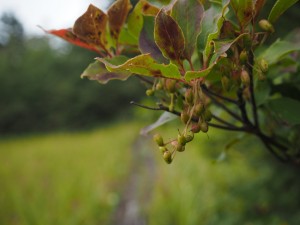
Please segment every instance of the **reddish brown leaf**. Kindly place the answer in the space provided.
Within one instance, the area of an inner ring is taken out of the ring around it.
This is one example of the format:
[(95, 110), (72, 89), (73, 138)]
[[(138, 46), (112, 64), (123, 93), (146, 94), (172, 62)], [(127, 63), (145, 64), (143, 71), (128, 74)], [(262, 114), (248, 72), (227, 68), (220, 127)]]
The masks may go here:
[(158, 14), (155, 19), (154, 35), (155, 41), (157, 45), (158, 46), (165, 57), (170, 59), (172, 62), (177, 64), (181, 62), (181, 58), (184, 48), (185, 42), (183, 33), (181, 29), (177, 23), (172, 17), (165, 13), (163, 9), (158, 13)]
[(121, 29), (125, 22), (128, 14), (132, 6), (129, 0), (117, 0), (108, 10), (108, 18), (111, 35), (113, 38), (117, 40), (121, 31)]
[(82, 16), (77, 19), (73, 27), (73, 31), (75, 35), (79, 37), (80, 39), (84, 40), (88, 43), (101, 47), (103, 49), (105, 49), (106, 41), (105, 35), (107, 20), (107, 15), (99, 9), (91, 4), (90, 4), (87, 10)]
[(267, 0), (256, 0), (255, 5), (255, 17), (257, 17), (260, 11), (264, 5), (266, 1)]
[(78, 46), (84, 48), (100, 53), (96, 46), (90, 44), (81, 39), (74, 34), (73, 35), (72, 30), (71, 28), (67, 29), (53, 30), (45, 30), (42, 28), (45, 32), (59, 37), (69, 42), (70, 43)]

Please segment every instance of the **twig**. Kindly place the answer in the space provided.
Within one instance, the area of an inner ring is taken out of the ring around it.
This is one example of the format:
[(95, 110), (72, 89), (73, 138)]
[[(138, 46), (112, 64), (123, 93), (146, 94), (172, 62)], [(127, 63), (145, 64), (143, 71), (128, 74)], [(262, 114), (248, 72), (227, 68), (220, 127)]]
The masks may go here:
[(207, 85), (202, 84), (201, 87), (202, 89), (207, 95), (216, 97), (228, 102), (232, 103), (236, 105), (239, 103), (235, 100), (228, 98), (224, 96), (222, 96), (209, 90), (206, 86)]

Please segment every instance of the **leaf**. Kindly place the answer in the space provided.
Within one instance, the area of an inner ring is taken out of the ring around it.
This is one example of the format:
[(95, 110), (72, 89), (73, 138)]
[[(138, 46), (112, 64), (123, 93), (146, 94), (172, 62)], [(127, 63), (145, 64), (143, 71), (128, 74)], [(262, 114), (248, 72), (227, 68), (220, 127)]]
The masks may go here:
[(142, 14), (145, 16), (155, 16), (159, 13), (160, 9), (157, 7), (151, 4), (145, 0), (140, 0), (139, 3), (141, 4)]
[(255, 10), (255, 16), (256, 18), (259, 14), (261, 10), (265, 4), (266, 0), (256, 0), (254, 8)]
[(211, 66), (206, 69), (198, 71), (187, 71), (185, 75), (185, 80), (187, 81), (191, 81), (191, 80), (207, 76), (211, 71), (213, 67), (213, 65)]
[(154, 35), (153, 37), (154, 31), (154, 18), (152, 17), (145, 17), (144, 19), (144, 23), (143, 28), (140, 35), (139, 42), (139, 48), (142, 54), (145, 54), (150, 53), (151, 57), (157, 61), (161, 63), (168, 63), (168, 59), (164, 58), (160, 50), (156, 44), (154, 40)]
[(268, 63), (270, 65), (277, 63), (283, 56), (290, 53), (294, 51), (299, 51), (300, 49), (300, 44), (298, 43), (295, 44), (290, 42), (277, 40), (276, 42), (275, 42), (261, 54), (258, 57), (258, 59), (262, 59), (261, 58), (265, 59)]
[(126, 20), (127, 16), (129, 12), (132, 7), (130, 0), (118, 0), (112, 4), (108, 10), (108, 17), (110, 32), (111, 36), (116, 40), (118, 40), (119, 35), (124, 24)]
[(274, 99), (269, 101), (268, 104), (268, 106), (271, 111), (272, 112), (282, 120), (290, 125), (295, 125), (300, 124), (300, 102), (293, 99), (287, 98), (277, 98), (279, 99)]
[(67, 29), (53, 30), (44, 30), (41, 26), (40, 28), (42, 29), (47, 33), (57, 36), (69, 42), (70, 43), (78, 46), (84, 48), (100, 53), (99, 49), (96, 46), (86, 42), (78, 37), (74, 34), (73, 33), (71, 28)]
[(136, 5), (134, 9), (131, 14), (129, 14), (127, 22), (127, 25), (129, 33), (135, 38), (138, 39), (141, 31), (143, 27), (143, 23), (142, 6), (142, 1), (139, 1)]
[(99, 9), (91, 4), (90, 4), (87, 10), (82, 16), (77, 19), (73, 27), (73, 33), (81, 39), (87, 42), (98, 46), (102, 48), (103, 49), (105, 49), (105, 45), (107, 44), (106, 39), (106, 33), (107, 15)]
[(151, 54), (143, 54), (130, 59), (123, 64), (116, 65), (111, 63), (107, 61), (107, 59), (98, 58), (99, 61), (103, 62), (106, 66), (107, 69), (112, 72), (125, 71), (129, 71), (133, 73), (146, 76), (159, 77), (163, 77), (176, 79), (180, 79), (181, 75), (179, 71), (178, 70), (177, 66), (171, 63), (167, 65), (158, 63), (149, 55)]
[(237, 37), (235, 39), (223, 40), (217, 40), (213, 41), (214, 45), (214, 52), (217, 56), (217, 57), (222, 55), (227, 52), (226, 51), (230, 49), (230, 47), (242, 38), (248, 35), (249, 37), (249, 34), (248, 33), (245, 33), (241, 34)]
[(231, 3), (232, 6), (236, 14), (238, 20), (241, 27), (244, 27), (248, 25), (254, 16), (255, 14), (253, 2), (253, 0), (232, 0)]
[(210, 54), (211, 54), (213, 46), (211, 45), (211, 41), (218, 38), (224, 21), (224, 17), (227, 12), (227, 8), (229, 4), (230, 0), (223, 0), (222, 4), (219, 4), (213, 3), (210, 8), (206, 11), (205, 12), (204, 17), (202, 23), (202, 29), (200, 35), (198, 36), (197, 45), (198, 51), (199, 53), (203, 51), (203, 52), (204, 61), (206, 61)]
[(282, 14), (289, 8), (297, 2), (299, 1), (297, 0), (277, 0), (270, 13), (268, 19), (270, 23), (274, 23), (280, 16)]
[(171, 121), (179, 117), (173, 114), (168, 112), (164, 112), (159, 118), (156, 122), (148, 126), (143, 128), (140, 132), (140, 134), (145, 136), (151, 131), (162, 125)]
[[(102, 84), (106, 84), (108, 81), (116, 79), (119, 80), (126, 80), (131, 74), (131, 73), (126, 71), (118, 72), (110, 72), (106, 69), (105, 64), (97, 60), (95, 62), (90, 64), (84, 71), (81, 75), (81, 78), (85, 78), (85, 77), (91, 80), (95, 80)], [(115, 58), (111, 59), (105, 59), (110, 61), (111, 62), (117, 63), (121, 63), (125, 62), (128, 58), (123, 56), (116, 56)]]
[(165, 13), (163, 9), (158, 13), (158, 14), (155, 19), (154, 36), (155, 41), (162, 53), (165, 57), (170, 59), (173, 63), (178, 64), (180, 64), (181, 60), (181, 58), (184, 48), (184, 38), (183, 33), (181, 29), (173, 18)]
[(171, 16), (174, 18), (181, 28), (183, 32), (185, 39), (185, 44), (183, 56), (188, 60), (190, 61), (193, 53), (195, 49), (196, 43), (197, 38), (201, 30), (201, 25), (202, 19), (204, 15), (204, 9), (201, 3), (197, 0), (177, 0), (172, 9), (172, 11)]

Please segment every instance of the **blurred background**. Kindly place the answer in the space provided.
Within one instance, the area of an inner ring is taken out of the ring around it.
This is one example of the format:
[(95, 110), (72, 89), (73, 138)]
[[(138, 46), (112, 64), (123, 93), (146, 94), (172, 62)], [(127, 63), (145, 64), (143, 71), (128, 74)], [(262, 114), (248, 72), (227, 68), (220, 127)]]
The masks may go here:
[[(134, 77), (125, 82), (113, 80), (106, 85), (80, 78), (80, 74), (97, 55), (48, 36), (35, 25), (40, 25), (46, 29), (55, 29), (71, 27), (73, 23), (85, 10), (90, 2), (104, 10), (112, 1), (28, 1), (0, 1), (0, 224), (23, 225), (44, 224), (71, 224), (151, 224), (155, 225), (194, 224), (238, 224), (257, 225), (264, 224), (293, 225), (300, 224), (300, 190), (299, 169), (280, 164), (270, 156), (256, 139), (249, 136), (242, 142), (234, 146), (224, 155), (224, 145), (238, 136), (211, 129), (209, 136), (200, 134), (186, 152), (177, 155), (172, 165), (166, 165), (149, 137), (139, 137), (139, 130), (159, 118), (159, 113), (134, 108), (128, 103), (132, 100), (145, 101), (144, 86)], [(300, 26), (300, 4), (296, 3), (276, 25), (276, 32), (272, 38), (274, 40)], [(160, 133), (170, 137), (177, 132), (178, 122), (176, 121), (159, 129)], [(268, 1), (267, 13), (274, 1)]]

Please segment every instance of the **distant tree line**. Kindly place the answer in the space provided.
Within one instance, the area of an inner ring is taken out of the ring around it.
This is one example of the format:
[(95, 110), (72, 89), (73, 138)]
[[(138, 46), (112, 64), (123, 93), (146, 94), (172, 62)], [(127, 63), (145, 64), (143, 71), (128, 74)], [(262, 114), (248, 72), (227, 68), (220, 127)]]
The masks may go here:
[(103, 85), (80, 78), (80, 72), (84, 70), (87, 64), (97, 55), (73, 46), (60, 43), (55, 44), (55, 49), (46, 35), (42, 37), (29, 37), (25, 34), (21, 23), (11, 14), (3, 14), (0, 21), (0, 134), (5, 134), (72, 129), (80, 129), (90, 127), (111, 120), (116, 117), (125, 116), (129, 115), (130, 100), (138, 100), (143, 94), (142, 86), (137, 79), (130, 79), (130, 82), (112, 81), (107, 85)]

